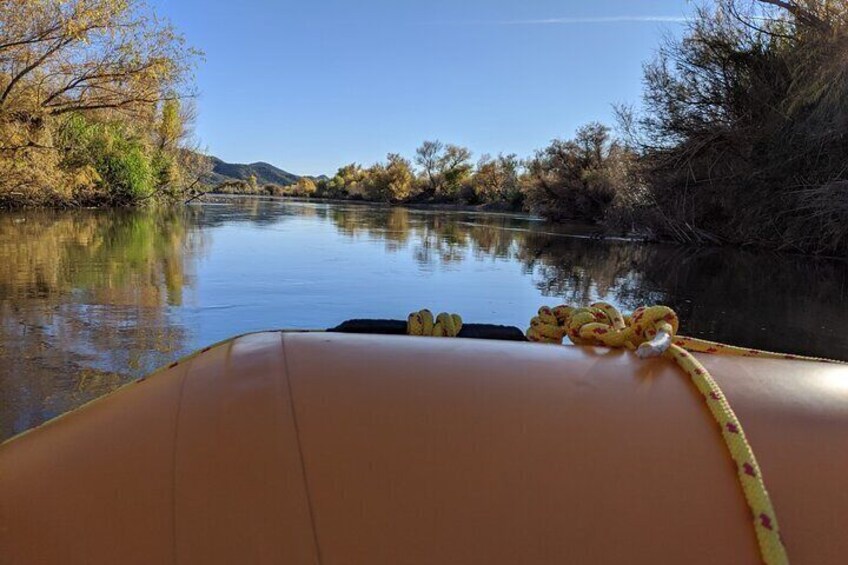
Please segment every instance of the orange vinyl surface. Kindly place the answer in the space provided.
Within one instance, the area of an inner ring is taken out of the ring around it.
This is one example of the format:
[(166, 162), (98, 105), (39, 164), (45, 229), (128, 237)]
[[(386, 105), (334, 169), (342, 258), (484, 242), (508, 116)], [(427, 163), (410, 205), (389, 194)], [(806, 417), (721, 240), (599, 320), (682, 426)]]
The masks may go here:
[[(399, 564), (759, 563), (759, 552), (733, 464), (698, 392), (673, 362), (663, 359), (641, 361), (628, 351), (459, 339), (269, 332), (234, 339), (0, 446), (0, 564), (219, 564), (242, 563)], [(779, 518), (791, 563), (823, 565), (848, 563), (848, 366), (700, 355), (740, 418), (759, 461)]]

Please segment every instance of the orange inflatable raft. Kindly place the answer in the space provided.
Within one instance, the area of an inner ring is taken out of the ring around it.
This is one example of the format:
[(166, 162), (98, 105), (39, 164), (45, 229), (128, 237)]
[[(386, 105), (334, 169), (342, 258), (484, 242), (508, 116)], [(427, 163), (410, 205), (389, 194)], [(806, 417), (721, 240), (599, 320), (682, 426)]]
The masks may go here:
[[(435, 339), (402, 336), (269, 332), (240, 337), (216, 346), (0, 446), (0, 564), (230, 564), (241, 563), (355, 565), (628, 563), (753, 564), (763, 560), (733, 463), (701, 397), (675, 363), (665, 358), (641, 360), (628, 350), (465, 339)], [(804, 361), (696, 355), (723, 390), (740, 419), (765, 475), (789, 558), (793, 562), (820, 565), (848, 563), (848, 368)]]

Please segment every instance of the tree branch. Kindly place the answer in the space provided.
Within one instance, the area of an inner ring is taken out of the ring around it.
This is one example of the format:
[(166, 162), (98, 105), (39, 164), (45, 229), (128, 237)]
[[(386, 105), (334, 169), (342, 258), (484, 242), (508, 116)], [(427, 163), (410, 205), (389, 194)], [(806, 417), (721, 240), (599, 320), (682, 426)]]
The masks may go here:
[(28, 65), (15, 76), (11, 80), (0, 96), (0, 105), (2, 107), (16, 84), (28, 74), (41, 65), (51, 56), (72, 42), (74, 39), (67, 39), (57, 42), (54, 46), (49, 49), (32, 63)]
[(827, 22), (816, 16), (808, 10), (805, 9), (792, 0), (756, 0), (762, 3), (774, 6), (782, 9), (788, 12), (795, 17), (797, 21), (820, 30), (825, 30), (830, 28)]

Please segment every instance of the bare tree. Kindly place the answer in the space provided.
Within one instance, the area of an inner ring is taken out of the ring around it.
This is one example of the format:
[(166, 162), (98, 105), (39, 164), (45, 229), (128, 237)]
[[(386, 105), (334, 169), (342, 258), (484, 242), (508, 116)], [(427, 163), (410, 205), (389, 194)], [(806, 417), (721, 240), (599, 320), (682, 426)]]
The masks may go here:
[(439, 183), (438, 178), (440, 163), (444, 146), (439, 140), (433, 141), (424, 141), (420, 147), (416, 149), (415, 163), (422, 167), (425, 176), (429, 187), (430, 194), (435, 194), (438, 190)]
[(422, 168), (424, 177), (428, 187), (428, 192), (431, 196), (442, 195), (455, 195), (461, 185), (469, 176), (473, 168), (470, 161), (472, 154), (467, 148), (451, 144), (446, 145), (438, 141), (425, 141), (416, 151), (415, 162)]

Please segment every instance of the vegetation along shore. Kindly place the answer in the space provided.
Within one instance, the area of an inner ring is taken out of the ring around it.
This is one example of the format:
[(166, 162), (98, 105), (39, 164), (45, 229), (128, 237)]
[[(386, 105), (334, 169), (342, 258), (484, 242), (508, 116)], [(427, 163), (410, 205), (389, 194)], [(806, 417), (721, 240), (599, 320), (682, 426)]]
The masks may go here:
[(389, 154), (382, 163), (344, 165), (331, 177), (300, 177), (261, 163), (236, 167), (202, 153), (193, 137), (193, 71), (204, 56), (141, 0), (49, 0), (0, 4), (0, 207), (41, 206), (121, 206), (157, 202), (181, 203), (211, 191), (404, 203), (482, 205), (493, 209), (530, 211), (553, 221), (582, 221), (610, 231), (688, 243), (750, 245), (815, 254), (848, 255), (848, 5), (826, 0), (712, 0), (699, 5), (681, 38), (666, 41), (644, 68), (644, 96), (640, 106), (618, 106), (615, 126), (589, 122), (569, 138), (555, 140), (529, 157), (510, 154), (474, 156), (467, 147), (425, 140), (412, 155)]

